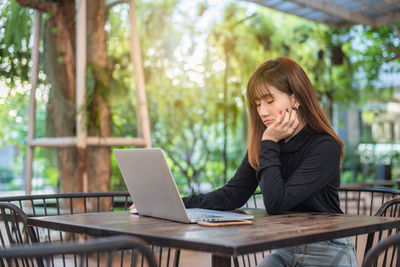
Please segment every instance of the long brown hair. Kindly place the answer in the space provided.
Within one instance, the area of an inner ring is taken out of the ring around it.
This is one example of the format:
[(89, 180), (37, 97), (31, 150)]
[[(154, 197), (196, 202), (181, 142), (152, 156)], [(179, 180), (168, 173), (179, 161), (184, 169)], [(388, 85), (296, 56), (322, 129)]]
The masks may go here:
[(343, 144), (332, 128), (320, 105), (313, 87), (308, 77), (302, 68), (296, 62), (289, 58), (285, 57), (280, 57), (274, 60), (270, 60), (263, 63), (257, 68), (250, 78), (247, 87), (247, 101), (249, 112), (250, 130), (248, 148), (248, 156), (250, 165), (254, 168), (259, 167), (259, 157), (262, 135), (265, 129), (264, 125), (258, 114), (255, 102), (259, 98), (269, 92), (268, 86), (272, 86), (281, 91), (290, 95), (294, 94), (300, 105), (299, 114), (308, 127), (315, 131), (329, 134), (340, 144), (341, 150), (340, 162), (342, 163), (344, 156), (344, 151)]

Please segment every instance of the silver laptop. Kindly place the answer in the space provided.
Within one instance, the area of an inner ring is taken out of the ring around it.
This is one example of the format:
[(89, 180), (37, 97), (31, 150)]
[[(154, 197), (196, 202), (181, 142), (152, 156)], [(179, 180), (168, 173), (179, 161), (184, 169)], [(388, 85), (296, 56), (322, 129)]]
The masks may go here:
[(222, 221), (245, 220), (254, 219), (252, 215), (203, 209), (185, 209), (183, 202), (180, 196), (175, 182), (170, 169), (167, 164), (163, 151), (159, 148), (146, 148), (142, 149), (114, 149), (113, 152), (129, 192), (139, 214), (176, 221), (187, 223), (195, 223), (199, 221)]

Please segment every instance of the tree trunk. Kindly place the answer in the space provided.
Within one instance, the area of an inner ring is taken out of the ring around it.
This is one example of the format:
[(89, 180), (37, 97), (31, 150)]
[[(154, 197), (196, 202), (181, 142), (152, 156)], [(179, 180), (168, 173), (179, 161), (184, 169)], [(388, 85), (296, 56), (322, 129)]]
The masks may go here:
[[(48, 135), (54, 137), (75, 136), (75, 94), (76, 90), (75, 79), (75, 55), (73, 47), (75, 46), (75, 7), (73, 1), (66, 0), (57, 2), (58, 6), (54, 15), (45, 22), (45, 34), (44, 51), (46, 64), (45, 65), (48, 80), (51, 85), (49, 100), (47, 108), (47, 123)], [(80, 190), (75, 186), (79, 184), (77, 172), (77, 152), (76, 148), (57, 148), (60, 188), (60, 192), (75, 192)]]
[(326, 115), (330, 123), (333, 124), (333, 106), (334, 100), (333, 91), (329, 91), (326, 93), (328, 105), (326, 111)]
[[(248, 148), (248, 136), (249, 132), (248, 114), (246, 108), (243, 108), (242, 111), (242, 119), (243, 123), (242, 130), (242, 152), (246, 152)], [(244, 96), (242, 96), (242, 104), (243, 102), (246, 107), (246, 100)]]
[[(111, 78), (109, 73), (107, 57), (106, 42), (106, 33), (104, 28), (106, 19), (106, 9), (104, 1), (92, 0), (88, 0), (88, 68), (92, 68), (94, 76), (93, 86), (94, 100), (89, 104), (88, 117), (88, 136), (94, 136), (109, 137), (111, 133), (111, 114), (109, 101), (110, 99), (110, 82)], [(87, 154), (88, 191), (109, 191), (110, 187), (111, 166), (110, 151), (110, 147), (88, 147)]]
[(224, 108), (223, 113), (223, 123), (224, 127), (223, 132), (224, 139), (223, 148), (223, 160), (224, 164), (223, 177), (223, 184), (226, 184), (227, 180), (228, 164), (228, 157), (227, 153), (228, 139), (228, 82), (230, 63), (230, 58), (228, 53), (225, 48), (225, 61), (226, 65), (224, 77), (223, 94), (224, 98), (223, 99), (224, 103), (223, 108)]

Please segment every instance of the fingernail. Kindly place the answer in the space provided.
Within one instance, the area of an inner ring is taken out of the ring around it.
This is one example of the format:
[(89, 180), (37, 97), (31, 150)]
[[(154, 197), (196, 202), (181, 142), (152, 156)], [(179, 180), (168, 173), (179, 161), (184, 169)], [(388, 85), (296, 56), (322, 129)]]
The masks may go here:
[(286, 112), (289, 112), (289, 109), (286, 109)]
[(282, 115), (282, 111), (280, 111), (279, 114)]

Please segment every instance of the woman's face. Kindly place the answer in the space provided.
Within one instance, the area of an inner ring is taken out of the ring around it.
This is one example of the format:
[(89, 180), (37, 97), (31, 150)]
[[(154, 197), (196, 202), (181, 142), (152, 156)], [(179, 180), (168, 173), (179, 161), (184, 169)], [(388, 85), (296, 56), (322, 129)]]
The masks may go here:
[(280, 91), (273, 86), (269, 86), (269, 93), (261, 97), (255, 101), (257, 107), (257, 111), (260, 118), (266, 127), (267, 127), (273, 123), (280, 112), (285, 112), (287, 108), (289, 110), (293, 108), (294, 106), (298, 106), (298, 102), (295, 99), (294, 95), (289, 95), (284, 92)]

